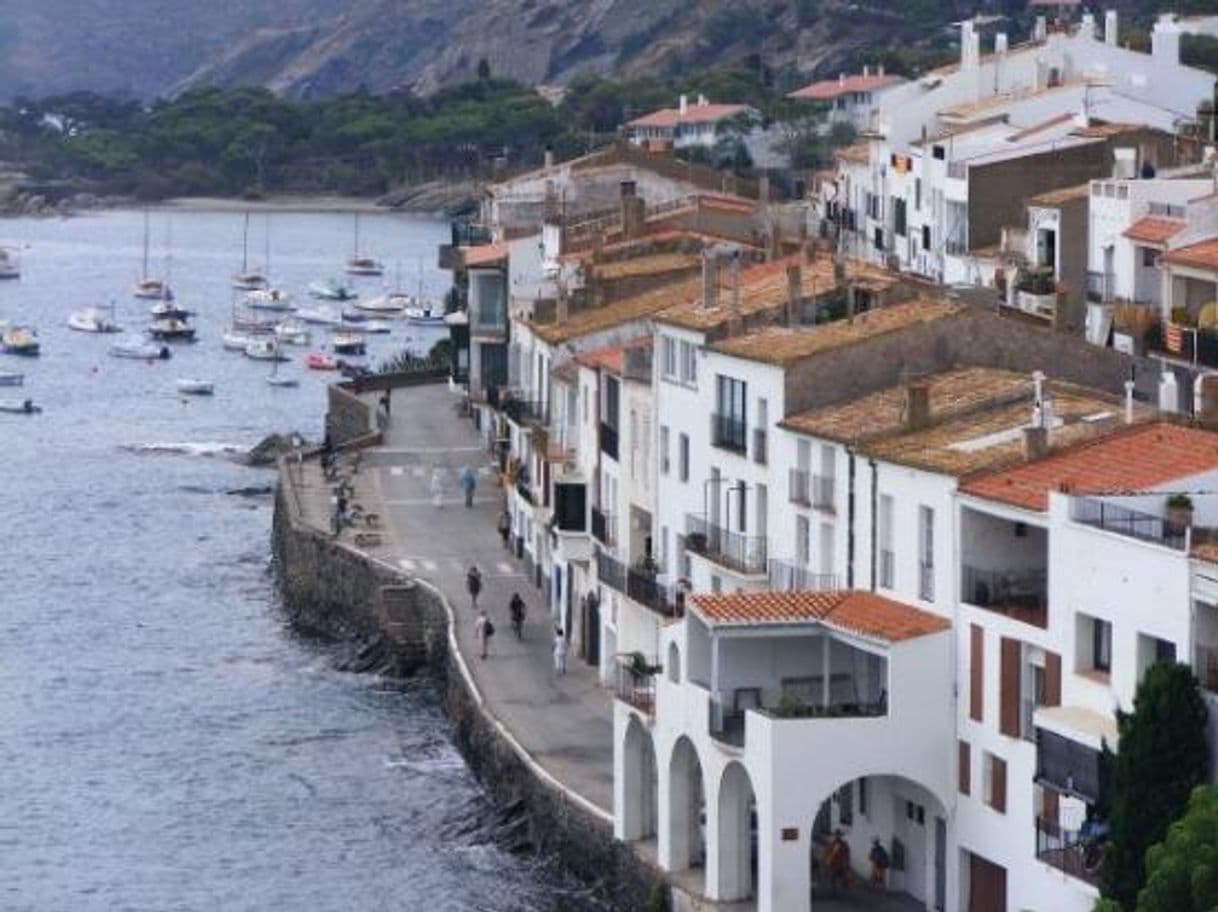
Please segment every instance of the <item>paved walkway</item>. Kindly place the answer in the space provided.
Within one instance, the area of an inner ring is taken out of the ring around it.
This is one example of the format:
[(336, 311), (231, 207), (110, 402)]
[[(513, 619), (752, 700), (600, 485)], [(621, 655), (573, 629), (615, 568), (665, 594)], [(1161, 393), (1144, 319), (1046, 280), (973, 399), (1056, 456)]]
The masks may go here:
[[(610, 695), (600, 687), (594, 669), (569, 654), (567, 675), (557, 678), (552, 671), (553, 626), (543, 596), (503, 546), (495, 525), (504, 503), (504, 492), (496, 485), (492, 462), (470, 421), (456, 415), (457, 396), (438, 384), (394, 391), (391, 418), (383, 447), (365, 452), (356, 497), (369, 509), (379, 500), (385, 528), (383, 546), (371, 550), (415, 576), (429, 580), (444, 592), (457, 614), (457, 640), (488, 707), (540, 765), (569, 788), (610, 814), (612, 810), (612, 708)], [(471, 562), (481, 569), (484, 587), (480, 598), (496, 628), (487, 661), (480, 661), (474, 637), (474, 615), (464, 583)], [(529, 606), (522, 643), (511, 632), (508, 605), (513, 592), (519, 592)], [(466, 510), (456, 476), (466, 464), (479, 472), (474, 507)], [(438, 509), (432, 502), (430, 487), (433, 471), (440, 469), (444, 484), (443, 504)]]

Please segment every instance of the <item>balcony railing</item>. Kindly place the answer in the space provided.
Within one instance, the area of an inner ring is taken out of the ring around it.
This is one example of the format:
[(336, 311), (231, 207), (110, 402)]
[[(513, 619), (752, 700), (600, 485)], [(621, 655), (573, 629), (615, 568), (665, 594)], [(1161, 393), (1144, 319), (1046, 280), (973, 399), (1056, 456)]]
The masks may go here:
[(501, 400), (501, 405), (503, 412), (508, 419), (519, 425), (531, 424), (548, 425), (547, 408), (543, 402), (512, 397)]
[(1089, 302), (1106, 304), (1112, 302), (1115, 277), (1113, 273), (1087, 271), (1085, 281), (1085, 290), (1086, 298)]
[(771, 589), (781, 591), (830, 591), (838, 589), (838, 577), (834, 574), (822, 574), (813, 572), (810, 568), (784, 561), (770, 559), (768, 566), (769, 585)]
[(893, 589), (895, 576), (895, 553), (890, 549), (880, 549), (878, 555), (878, 563), (879, 585), (885, 588)]
[(766, 573), (768, 540), (763, 536), (752, 536), (730, 531), (706, 520), (705, 516), (689, 514), (686, 519), (686, 549), (735, 571), (747, 574), (762, 574)]
[(1218, 644), (1208, 644), (1198, 643), (1194, 650), (1194, 671), (1202, 688), (1213, 693), (1218, 693)]
[(642, 662), (643, 668), (634, 657), (621, 656), (617, 663), (615, 696), (620, 700), (649, 716), (654, 714), (655, 706), (655, 674), (649, 670), (655, 667), (655, 660)]
[(597, 540), (607, 547), (613, 547), (616, 543), (616, 526), (613, 515), (594, 507), (591, 509), (592, 533)]
[(747, 452), (747, 430), (745, 422), (736, 416), (711, 413), (711, 443), (716, 447), (743, 454)]
[(1076, 522), (1137, 539), (1158, 543), (1177, 550), (1182, 550), (1186, 547), (1187, 535), (1186, 527), (1172, 522), (1165, 517), (1091, 498), (1075, 497), (1071, 504), (1071, 516)]
[(812, 504), (816, 509), (830, 511), (834, 510), (834, 497), (835, 479), (831, 476), (813, 475), (812, 480)]
[(753, 461), (759, 464), (765, 465), (768, 459), (767, 446), (767, 433), (765, 429), (759, 428), (753, 429)]
[(934, 566), (921, 560), (919, 563), (919, 597), (925, 601), (934, 601)]
[(969, 604), (1005, 615), (1019, 621), (1043, 628), (1047, 627), (1047, 572), (1042, 569), (1021, 571), (989, 570), (964, 565), (961, 599)]
[(789, 469), (789, 498), (790, 502), (806, 506), (811, 506), (811, 475), (808, 471), (800, 469)]
[(1035, 822), (1036, 834), (1036, 853), (1039, 860), (1069, 875), (1095, 886), (1099, 886), (1100, 862), (1102, 855), (1102, 838), (1079, 831), (1066, 830), (1057, 823), (1037, 817)]
[(742, 748), (745, 743), (745, 712), (725, 706), (721, 701), (712, 698), (708, 704), (708, 732), (712, 738), (721, 743)]
[(600, 448), (603, 453), (613, 459), (618, 459), (619, 449), (619, 437), (617, 429), (602, 421), (599, 426)]
[(522, 471), (518, 476), (516, 480), (516, 489), (519, 496), (529, 504), (534, 505), (534, 495), (531, 486), (529, 476), (527, 472)]
[(631, 568), (604, 551), (597, 551), (598, 579), (604, 584), (639, 604), (665, 617), (679, 617), (681, 613), (681, 599), (676, 589), (660, 581), (656, 575), (635, 568)]

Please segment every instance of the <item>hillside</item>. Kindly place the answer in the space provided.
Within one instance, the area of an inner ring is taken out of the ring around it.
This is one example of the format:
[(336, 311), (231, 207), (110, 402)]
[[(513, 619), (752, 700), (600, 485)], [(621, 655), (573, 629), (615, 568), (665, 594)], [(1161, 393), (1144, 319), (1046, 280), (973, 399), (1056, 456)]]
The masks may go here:
[[(366, 88), (377, 93), (403, 86), (425, 92), (473, 78), (484, 60), (493, 74), (532, 84), (564, 82), (584, 69), (617, 76), (673, 75), (722, 63), (761, 60), (776, 71), (823, 74), (859, 64), (859, 51), (900, 53), (941, 52), (950, 41), (949, 22), (969, 13), (1023, 12), (1023, 0), (909, 0), (905, 2), (830, 0), (273, 0), (231, 0), (205, 4), (194, 0), (6, 0), (0, 31), (0, 96), (41, 95), (84, 89), (148, 98), (203, 85), (261, 85), (293, 97), (322, 97)], [(1159, 4), (1150, 0), (1125, 0), (1116, 4), (1126, 14), (1146, 15)]]

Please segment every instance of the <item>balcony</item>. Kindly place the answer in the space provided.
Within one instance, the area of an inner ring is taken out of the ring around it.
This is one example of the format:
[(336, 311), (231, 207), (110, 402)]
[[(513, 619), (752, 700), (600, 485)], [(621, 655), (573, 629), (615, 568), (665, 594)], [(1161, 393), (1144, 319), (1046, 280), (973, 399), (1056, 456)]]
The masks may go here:
[(811, 475), (807, 470), (795, 469), (790, 469), (788, 474), (789, 480), (789, 502), (804, 506), (811, 506), (812, 502), (811, 489)]
[(1047, 573), (1044, 569), (1014, 570), (992, 570), (964, 565), (961, 597), (964, 602), (1043, 629), (1047, 627)]
[(1054, 868), (1094, 886), (1099, 886), (1103, 839), (1100, 827), (1093, 825), (1080, 831), (1066, 830), (1057, 822), (1037, 817), (1035, 822), (1036, 838), (1036, 854), (1038, 859)]
[(535, 504), (535, 500), (527, 470), (522, 470), (518, 475), (516, 479), (515, 485), (517, 493), (523, 500), (531, 506)]
[(543, 402), (536, 400), (529, 400), (515, 397), (507, 398), (501, 398), (501, 408), (506, 417), (518, 425), (548, 425), (548, 410)]
[(616, 666), (616, 681), (615, 694), (616, 698), (650, 717), (654, 715), (655, 707), (655, 676), (659, 668), (653, 658), (649, 660), (640, 653), (618, 656)]
[(619, 437), (617, 429), (604, 422), (600, 422), (599, 429), (600, 447), (602, 452), (607, 456), (615, 460), (619, 459)]
[(779, 591), (831, 591), (839, 589), (837, 574), (822, 574), (813, 572), (809, 567), (775, 559), (771, 559), (768, 564), (769, 584), (771, 589)]
[(834, 499), (835, 479), (831, 476), (813, 475), (812, 480), (812, 506), (817, 509), (830, 512), (834, 512)]
[(593, 537), (603, 545), (611, 548), (616, 545), (616, 525), (614, 515), (604, 512), (594, 506), (591, 511)]
[(752, 536), (727, 530), (716, 524), (709, 522), (702, 515), (688, 514), (686, 518), (686, 549), (727, 568), (746, 575), (761, 575), (766, 573), (768, 540), (763, 536)]
[(1076, 497), (1071, 501), (1071, 518), (1076, 522), (1116, 534), (1162, 545), (1177, 550), (1185, 550), (1187, 543), (1187, 526), (1173, 522), (1166, 517), (1141, 511), (1092, 498)]
[(1057, 296), (1055, 292), (1039, 294), (1019, 288), (1015, 296), (1015, 309), (1032, 316), (1045, 319), (1052, 319), (1056, 310)]
[(1109, 304), (1113, 301), (1115, 277), (1113, 273), (1087, 271), (1085, 282), (1085, 290), (1086, 300), (1091, 303)]
[(633, 601), (664, 617), (671, 618), (679, 617), (682, 613), (679, 593), (673, 588), (658, 580), (656, 575), (636, 568), (630, 568), (620, 561), (603, 551), (597, 551), (598, 578), (601, 583), (624, 595)]
[(747, 452), (747, 430), (744, 420), (736, 416), (711, 413), (711, 441), (713, 446), (743, 455)]
[(767, 443), (767, 433), (765, 429), (759, 428), (753, 429), (753, 459), (757, 464), (766, 465), (768, 460)]
[(743, 748), (745, 744), (745, 709), (728, 708), (720, 701), (713, 698), (708, 702), (708, 732), (712, 738), (722, 744), (738, 748)]

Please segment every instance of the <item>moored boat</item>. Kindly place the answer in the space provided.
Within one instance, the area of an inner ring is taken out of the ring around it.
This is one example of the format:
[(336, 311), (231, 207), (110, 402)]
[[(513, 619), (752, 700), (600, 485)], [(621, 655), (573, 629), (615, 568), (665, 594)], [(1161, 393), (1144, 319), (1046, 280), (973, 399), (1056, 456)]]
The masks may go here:
[(340, 323), (342, 318), (340, 314), (332, 308), (323, 306), (312, 308), (302, 308), (296, 311), (295, 318), (304, 323), (319, 325), (336, 325)]
[(366, 342), (362, 335), (350, 333), (334, 333), (330, 339), (330, 346), (333, 351), (340, 354), (357, 355), (362, 355), (366, 353)]
[(280, 311), (290, 311), (295, 309), (290, 294), (278, 288), (268, 288), (249, 292), (245, 297), (245, 305), (251, 309)]
[(409, 295), (399, 292), (392, 292), (364, 301), (354, 302), (353, 307), (361, 311), (379, 314), (397, 314), (401, 313), (414, 304), (413, 300)]
[(311, 334), (304, 326), (291, 322), (284, 322), (275, 327), (274, 335), (283, 344), (302, 346), (310, 345)]
[(41, 407), (33, 403), (32, 399), (28, 399), (21, 400), (0, 400), (0, 412), (4, 413), (21, 414), (36, 414), (42, 411)]
[(13, 279), (21, 278), (19, 253), (16, 248), (8, 247), (0, 247), (0, 280)]
[(68, 326), (75, 331), (99, 334), (114, 333), (121, 332), (121, 328), (113, 319), (113, 307), (109, 311), (94, 307), (76, 311), (69, 315)]
[(337, 301), (347, 301), (359, 297), (357, 292), (335, 279), (314, 281), (308, 285), (308, 291), (311, 296), (319, 299)]
[(0, 372), (0, 386), (22, 386), (24, 382), (24, 374), (15, 372)]
[(109, 350), (110, 355), (114, 357), (138, 360), (168, 360), (171, 356), (171, 349), (165, 345), (158, 345), (145, 339), (137, 337), (128, 337), (113, 344)]
[(338, 367), (338, 361), (333, 356), (318, 352), (309, 353), (305, 358), (305, 364), (309, 369), (321, 371), (336, 370)]
[(40, 343), (35, 332), (25, 327), (17, 326), (12, 326), (5, 329), (0, 336), (0, 349), (9, 354), (31, 357), (38, 356), (40, 352)]
[(271, 338), (259, 338), (251, 341), (245, 348), (245, 355), (253, 360), (272, 361), (285, 361), (290, 360), (287, 355), (282, 354), (278, 340)]
[(150, 316), (154, 319), (173, 319), (184, 320), (194, 315), (193, 312), (180, 307), (176, 304), (173, 298), (168, 298), (159, 301), (149, 308)]
[(420, 302), (405, 309), (404, 314), (406, 322), (411, 325), (422, 326), (445, 326), (443, 308), (438, 305)]
[(196, 329), (183, 320), (174, 318), (154, 321), (147, 330), (149, 336), (155, 340), (168, 341), (194, 341)]
[(176, 382), (176, 387), (179, 393), (186, 395), (212, 395), (214, 392), (214, 382), (195, 378), (179, 378)]

